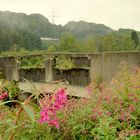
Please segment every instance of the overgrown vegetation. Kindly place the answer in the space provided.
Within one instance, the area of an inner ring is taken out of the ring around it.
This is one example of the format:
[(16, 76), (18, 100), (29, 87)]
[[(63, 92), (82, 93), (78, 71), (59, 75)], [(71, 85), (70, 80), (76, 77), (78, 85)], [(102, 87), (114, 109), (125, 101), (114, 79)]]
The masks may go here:
[(44, 68), (45, 67), (44, 64), (44, 59), (40, 57), (34, 57), (36, 58), (31, 57), (33, 58), (23, 58), (21, 61), (20, 67), (23, 68), (27, 69), (30, 68)]
[(66, 57), (62, 55), (63, 56), (58, 56), (60, 57), (56, 58), (56, 64), (55, 68), (62, 69), (71, 69), (76, 67), (73, 60), (70, 59), (72, 58)]
[[(9, 138), (11, 140), (15, 139), (17, 140), (24, 139), (31, 140), (60, 139), (64, 140), (68, 139), (72, 140), (79, 139), (100, 139), (98, 140), (107, 139), (112, 140), (117, 139), (140, 140), (140, 109), (139, 111), (140, 103), (140, 68), (136, 68), (132, 74), (125, 65), (121, 70), (116, 77), (113, 78), (111, 82), (111, 86), (107, 87), (102, 83), (92, 83), (87, 87), (87, 97), (91, 98), (84, 98), (76, 99), (72, 98), (68, 99), (67, 96), (67, 90), (63, 88), (58, 90), (51, 95), (44, 94), (40, 100), (39, 95), (40, 93), (36, 92), (24, 101), (22, 102), (17, 101), (18, 105), (12, 110), (4, 105), (5, 103), (2, 97), (0, 105), (0, 135), (4, 140)], [(35, 97), (38, 101), (38, 106), (30, 102)], [(7, 96), (8, 98), (10, 90), (8, 90), (6, 95), (2, 95), (3, 94), (1, 91), (1, 97)], [(3, 89), (3, 86), (0, 87)]]

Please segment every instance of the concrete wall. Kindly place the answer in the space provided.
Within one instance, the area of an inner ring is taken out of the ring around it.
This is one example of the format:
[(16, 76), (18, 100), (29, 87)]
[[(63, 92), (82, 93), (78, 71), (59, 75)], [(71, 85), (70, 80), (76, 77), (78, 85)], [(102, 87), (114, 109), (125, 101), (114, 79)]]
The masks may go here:
[(54, 69), (54, 80), (66, 80), (69, 84), (74, 85), (86, 86), (86, 85), (90, 83), (89, 71), (88, 69), (72, 68), (74, 69), (62, 70), (58, 69)]
[(102, 67), (102, 63), (101, 54), (92, 54), (94, 55), (90, 55), (91, 62), (90, 67), (90, 81), (94, 81), (97, 77), (97, 76), (101, 76), (101, 74), (102, 70), (101, 72)]
[(45, 82), (45, 69), (43, 68), (32, 68), (28, 69), (19, 69), (19, 75), (20, 79), (18, 80), (23, 81), (24, 81), (23, 78), (24, 78), (31, 81), (38, 82)]
[[(0, 57), (0, 70), (4, 72), (6, 79), (11, 80), (18, 80), (21, 76), (27, 79), (32, 79), (35, 81), (43, 81), (50, 82), (53, 80), (64, 79), (68, 80), (71, 84), (85, 85), (94, 80), (97, 76), (101, 76), (101, 77), (104, 81), (109, 82), (112, 78), (118, 72), (120, 63), (125, 61), (129, 66), (130, 68), (134, 68), (140, 64), (140, 52), (102, 52), (104, 53), (96, 54), (86, 54), (66, 53), (61, 53), (45, 54), (29, 55), (14, 57), (15, 56), (7, 57)], [(28, 70), (24, 71), (20, 70), (20, 75), (19, 72), (19, 62), (20, 58), (29, 57), (34, 57), (36, 56), (41, 56), (46, 59), (45, 60), (45, 71), (43, 70), (40, 71), (39, 69), (34, 70), (34, 69), (28, 71)], [(61, 70), (55, 70), (54, 72), (54, 65), (53, 61), (55, 60), (54, 58), (58, 56), (62, 56), (63, 55), (69, 57), (74, 60), (75, 64), (77, 65), (77, 69)], [(85, 67), (89, 67), (89, 70), (83, 69), (83, 65)]]
[[(89, 72), (89, 70), (83, 69), (76, 68), (72, 69), (64, 70), (57, 69), (53, 69), (52, 74), (53, 72), (53, 81), (57, 81), (60, 80), (64, 81), (66, 80), (69, 84), (74, 85), (86, 86), (88, 82), (89, 83), (90, 83)], [(22, 77), (28, 80), (36, 82), (45, 82), (45, 68), (31, 68), (29, 69), (20, 69), (19, 72), (20, 81), (25, 81), (22, 78)]]
[(139, 65), (140, 63), (140, 52), (111, 52), (113, 53), (108, 52), (104, 53), (106, 52), (102, 53), (101, 60), (102, 64), (101, 71), (101, 76), (104, 81), (109, 82), (112, 78), (113, 77), (117, 74), (115, 73), (118, 73), (120, 64), (123, 62), (127, 63), (129, 68), (131, 69)]
[(0, 57), (0, 69), (4, 74), (6, 79), (9, 80), (14, 80), (18, 81), (19, 80), (19, 76), (18, 72), (19, 66), (18, 59), (16, 59), (16, 58), (12, 56), (13, 57)]

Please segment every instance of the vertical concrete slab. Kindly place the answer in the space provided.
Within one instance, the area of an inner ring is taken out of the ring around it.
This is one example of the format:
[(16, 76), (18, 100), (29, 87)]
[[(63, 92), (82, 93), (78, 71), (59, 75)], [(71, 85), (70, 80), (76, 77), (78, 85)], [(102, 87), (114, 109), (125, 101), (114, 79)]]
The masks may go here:
[(89, 55), (90, 61), (90, 80), (91, 82), (95, 80), (97, 77), (97, 76), (101, 76), (102, 68), (101, 64), (102, 66), (101, 62), (101, 54), (91, 54), (93, 55)]
[(134, 67), (138, 66), (140, 63), (140, 52), (103, 52), (102, 55), (102, 77), (105, 82), (109, 83), (114, 76), (119, 72), (121, 68), (120, 67), (123, 62), (127, 64), (129, 69), (134, 69)]
[(16, 58), (14, 58), (13, 61), (12, 66), (13, 64), (12, 69), (12, 80), (19, 81), (19, 73), (20, 61)]
[(18, 59), (17, 59), (13, 57), (8, 57), (6, 58), (5, 59), (4, 65), (5, 71), (5, 75), (7, 80), (11, 81), (12, 80), (19, 81), (19, 63)]
[(53, 58), (45, 58), (44, 62), (45, 60), (45, 82), (49, 82), (53, 81)]

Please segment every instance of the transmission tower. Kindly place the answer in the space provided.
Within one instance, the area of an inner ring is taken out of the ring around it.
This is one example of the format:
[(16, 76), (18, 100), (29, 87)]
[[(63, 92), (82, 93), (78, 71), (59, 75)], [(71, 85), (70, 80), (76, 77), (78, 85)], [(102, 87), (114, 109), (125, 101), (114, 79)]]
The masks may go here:
[(60, 17), (58, 16), (57, 16), (55, 11), (53, 9), (53, 11), (49, 13), (51, 14), (46, 17), (51, 17), (51, 20), (52, 24), (55, 24), (55, 18)]

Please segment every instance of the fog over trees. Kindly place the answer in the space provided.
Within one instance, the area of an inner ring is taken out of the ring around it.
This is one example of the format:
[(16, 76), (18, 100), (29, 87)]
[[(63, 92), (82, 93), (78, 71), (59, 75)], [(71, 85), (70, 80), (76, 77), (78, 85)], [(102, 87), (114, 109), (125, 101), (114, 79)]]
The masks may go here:
[[(51, 51), (82, 52), (88, 52), (93, 53), (105, 51), (123, 51), (136, 50), (140, 50), (140, 32), (136, 31), (132, 29), (124, 29), (114, 30), (107, 26), (102, 24), (91, 23), (83, 21), (76, 22), (72, 21), (63, 26), (59, 25), (51, 24), (47, 18), (40, 14), (35, 14), (27, 15), (23, 13), (5, 12), (0, 12), (0, 52), (5, 51), (19, 51), (23, 49), (31, 51), (34, 50), (50, 49), (47, 51)], [(41, 39), (39, 39), (43, 37), (52, 38), (57, 38), (60, 40), (56, 43), (52, 42), (53, 43), (47, 43), (49, 42), (42, 43)]]

